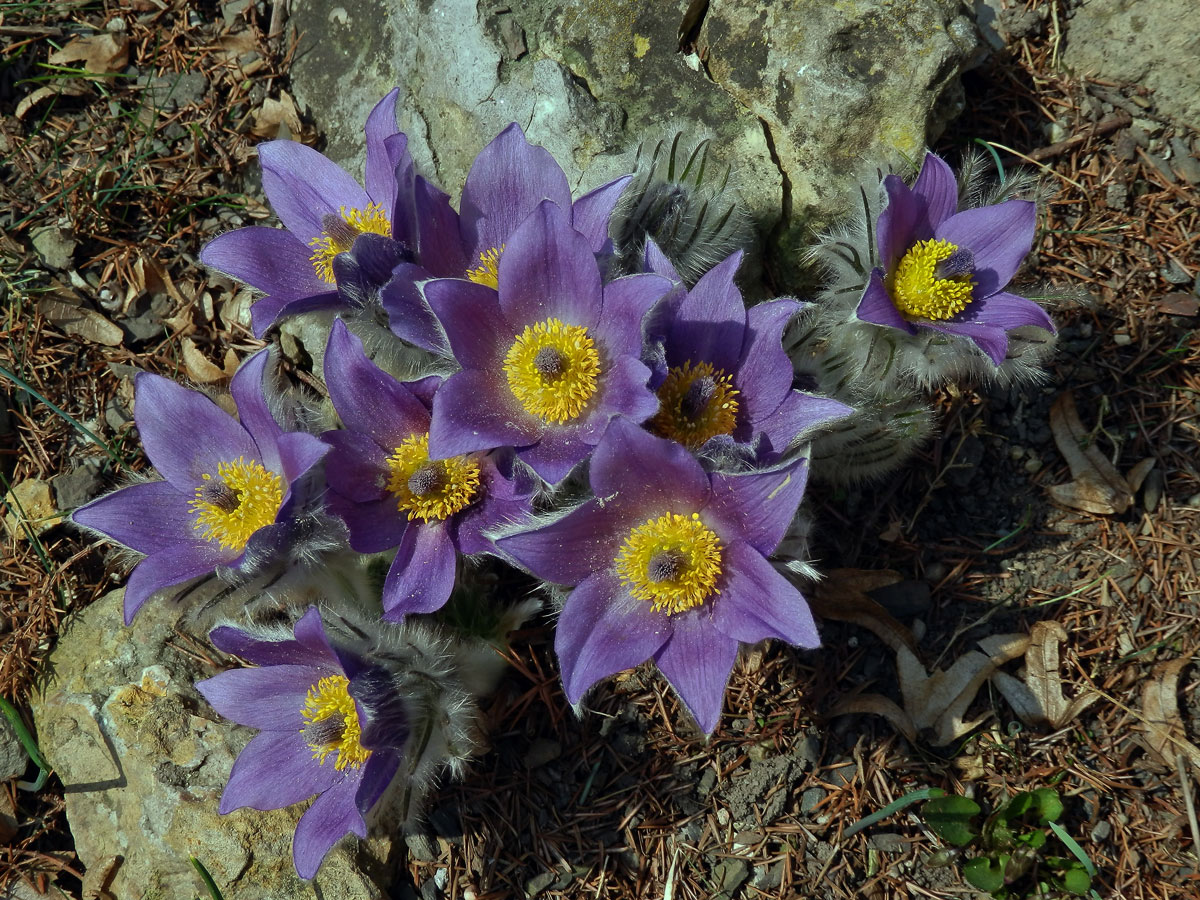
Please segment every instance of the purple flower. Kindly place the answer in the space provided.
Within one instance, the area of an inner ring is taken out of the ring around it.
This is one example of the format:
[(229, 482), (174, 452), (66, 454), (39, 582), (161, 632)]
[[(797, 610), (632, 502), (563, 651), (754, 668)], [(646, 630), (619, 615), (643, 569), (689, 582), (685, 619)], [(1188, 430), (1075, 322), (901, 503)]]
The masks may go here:
[(658, 402), (646, 385), (651, 371), (639, 360), (643, 339), (642, 322), (651, 306), (665, 293), (670, 283), (655, 274), (626, 276), (604, 284), (588, 237), (571, 227), (567, 214), (553, 202), (543, 201), (510, 236), (497, 269), (497, 289), (467, 280), (439, 279), (423, 285), (426, 297), (445, 330), (451, 349), (462, 370), (449, 378), (434, 397), (429, 450), (435, 460), (503, 446), (517, 447), (517, 455), (549, 482), (557, 482), (592, 451), (613, 416), (622, 414), (640, 422), (655, 412)]
[(330, 488), (328, 507), (348, 524), (352, 549), (368, 554), (399, 547), (386, 578), (382, 598), (386, 618), (398, 620), (411, 613), (431, 612), (446, 604), (454, 585), (457, 555), (495, 552), (487, 533), (527, 515), (537, 482), (530, 471), (514, 459), (511, 451), (491, 453), (475, 452), (436, 461), (429, 459), (430, 402), (441, 380), (435, 376), (404, 385), (369, 362), (359, 341), (339, 319), (334, 323), (325, 358), (325, 378), (333, 404), (346, 428), (325, 433), (324, 440), (332, 446), (326, 470)]
[(332, 846), (349, 833), (366, 838), (365, 816), (377, 802), (397, 772), (410, 732), (406, 709), (387, 672), (330, 643), (317, 608), (311, 607), (295, 626), (292, 639), (264, 640), (230, 626), (217, 627), (209, 634), (216, 647), (260, 666), (228, 671), (197, 683), (197, 689), (221, 716), (259, 730), (236, 759), (218, 808), (221, 815), (245, 807), (261, 810), (279, 809), (318, 795), (298, 823), (293, 842), (294, 865), (301, 878), (311, 879)]
[(875, 229), (881, 268), (874, 269), (856, 312), (860, 320), (916, 334), (921, 327), (969, 339), (998, 366), (1005, 362), (1009, 331), (1029, 324), (1053, 332), (1055, 328), (1047, 315), (1034, 301), (1003, 291), (1031, 249), (1036, 223), (1036, 207), (1031, 201), (1013, 200), (958, 212), (958, 184), (948, 165), (930, 152), (912, 189), (892, 174), (883, 181), (889, 202), (879, 217)]
[[(793, 374), (791, 361), (782, 347), (782, 332), (803, 304), (784, 298), (746, 308), (733, 278), (743, 257), (738, 251), (703, 275), (690, 291), (678, 289), (669, 296), (655, 329), (661, 333), (663, 354), (653, 381), (661, 407), (645, 426), (652, 432), (676, 441), (694, 451), (715, 440), (731, 440), (739, 444), (755, 444), (756, 456), (762, 461), (777, 459), (803, 432), (849, 414), (852, 409), (837, 401), (792, 390)], [(647, 249), (647, 263), (653, 271), (679, 282), (679, 275), (652, 242)]]
[(303, 144), (289, 140), (269, 141), (258, 146), (264, 190), (285, 230), (256, 226), (225, 233), (207, 244), (200, 253), (202, 262), (267, 293), (251, 307), (253, 331), (260, 338), (280, 317), (353, 305), (353, 298), (339, 293), (335, 273), (339, 256), (352, 250), (369, 258), (364, 265), (380, 284), (387, 280), (393, 267), (413, 257), (435, 241), (432, 235), (443, 204), (449, 211), (445, 195), (416, 175), (405, 137), (395, 125), (396, 88), (371, 111), (365, 126), (366, 148), (365, 189), (335, 163)]
[(682, 445), (653, 436), (620, 417), (613, 421), (589, 464), (593, 499), (551, 524), (497, 539), (497, 547), (547, 582), (574, 586), (559, 617), (555, 644), (568, 701), (576, 704), (596, 681), (653, 658), (705, 733), (711, 733), (718, 723), (724, 690), (741, 643), (776, 638), (807, 648), (819, 644), (815, 624), (805, 599), (766, 559), (778, 547), (795, 515), (805, 487), (807, 468), (805, 459), (768, 471), (745, 474), (707, 474)]
[(431, 247), (422, 246), (417, 265), (397, 269), (396, 276), (381, 293), (394, 333), (424, 349), (445, 352), (445, 340), (430, 309), (417, 288), (417, 282), (432, 277), (463, 278), (496, 290), (499, 263), (519, 225), (546, 199), (563, 209), (568, 224), (583, 235), (591, 252), (601, 255), (612, 250), (607, 226), (615, 204), (632, 176), (615, 179), (572, 202), (570, 187), (564, 172), (546, 149), (530, 144), (518, 124), (510, 124), (478, 154), (469, 172), (460, 199), (460, 213), (455, 214), (445, 202), (429, 208), (430, 230), (438, 237)]
[(274, 556), (289, 541), (292, 529), (288, 519), (293, 503), (293, 485), (325, 455), (329, 448), (313, 435), (283, 431), (269, 410), (262, 388), (269, 353), (264, 350), (248, 359), (234, 377), (230, 388), (240, 416), (240, 424), (205, 396), (154, 374), (139, 374), (135, 384), (135, 419), (145, 452), (164, 480), (137, 484), (117, 490), (74, 511), (72, 521), (146, 555), (133, 570), (126, 587), (124, 605), (127, 625), (144, 602), (158, 591), (212, 573), (219, 567), (247, 571)]

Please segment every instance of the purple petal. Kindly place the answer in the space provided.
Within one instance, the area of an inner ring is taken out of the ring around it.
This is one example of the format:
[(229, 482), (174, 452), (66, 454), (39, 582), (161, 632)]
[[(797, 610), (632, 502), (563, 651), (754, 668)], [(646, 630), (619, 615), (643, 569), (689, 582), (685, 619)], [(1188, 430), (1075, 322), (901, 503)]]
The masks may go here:
[(355, 501), (347, 498), (334, 490), (328, 495), (325, 502), (330, 512), (342, 519), (350, 533), (349, 543), (352, 549), (360, 553), (374, 553), (384, 551), (400, 545), (408, 526), (406, 515), (399, 511), (396, 498), (389, 494), (381, 499), (365, 501)]
[(305, 725), (302, 713), (309, 690), (328, 672), (312, 665), (292, 664), (235, 669), (223, 672), (212, 678), (197, 682), (196, 687), (218, 713), (232, 721), (265, 731), (297, 731)]
[(649, 310), (670, 290), (671, 284), (660, 276), (648, 274), (621, 277), (605, 285), (603, 289), (603, 306), (600, 319), (594, 333), (597, 340), (604, 345), (611, 358), (621, 355), (639, 356), (641, 352), (644, 338), (643, 323)]
[(263, 732), (251, 739), (234, 763), (218, 808), (221, 815), (246, 807), (261, 810), (279, 809), (299, 802), (324, 791), (344, 776), (335, 769), (332, 758), (323, 766), (312, 759), (312, 752), (297, 728), (282, 732)]
[(362, 775), (355, 794), (355, 804), (362, 815), (366, 816), (383, 795), (398, 770), (401, 759), (400, 755), (392, 751), (380, 749), (373, 751), (369, 759), (364, 763)]
[(970, 314), (970, 321), (1002, 328), (1007, 332), (1023, 326), (1035, 326), (1053, 333), (1056, 329), (1051, 319), (1042, 307), (1035, 302), (1020, 296), (1002, 291), (970, 304), (964, 314)]
[(501, 384), (502, 374), (493, 374), (475, 370), (466, 370), (450, 376), (435, 395), (429, 434), (430, 458), (442, 459), (457, 455), (507, 446), (527, 446), (539, 441), (545, 429), (541, 422), (522, 410), (505, 383)]
[(314, 435), (300, 432), (289, 432), (279, 436), (278, 447), (284, 480), (287, 484), (291, 485), (320, 461), (329, 452), (330, 447)]
[(916, 334), (917, 328), (906, 320), (896, 307), (888, 293), (883, 281), (881, 269), (874, 269), (856, 312), (858, 318), (873, 324), (900, 329), (910, 334)]
[(459, 216), (451, 207), (448, 195), (418, 175), (414, 191), (414, 197), (420, 234), (418, 256), (421, 266), (433, 275), (440, 277), (463, 277), (470, 266), (468, 249), (463, 246), (460, 231)]
[(816, 648), (820, 642), (815, 622), (808, 604), (794, 585), (787, 581), (762, 554), (741, 541), (725, 546), (721, 565), (725, 574), (724, 584), (712, 607), (712, 622), (715, 628), (727, 636), (741, 642), (754, 643), (771, 637), (805, 648)]
[(619, 417), (612, 421), (591, 460), (589, 476), (593, 494), (608, 499), (615, 494), (618, 503), (635, 511), (630, 515), (649, 516), (653, 511), (687, 513), (700, 510), (710, 498), (709, 479), (697, 461), (679, 444), (652, 435), (625, 418)]
[(636, 504), (631, 505), (627, 498), (619, 497), (601, 504), (593, 499), (547, 525), (499, 538), (496, 542), (497, 549), (509, 555), (530, 572), (547, 582), (564, 585), (578, 584), (595, 573), (611, 568), (621, 545), (631, 529), (647, 518)]
[(506, 128), (480, 152), (472, 165), (462, 192), (460, 207), (463, 234), (474, 255), (506, 244), (523, 220), (544, 200), (550, 200), (564, 210), (571, 209), (570, 187), (561, 169), (547, 150), (529, 144), (519, 126), (514, 123)]
[(567, 700), (574, 705), (599, 680), (639, 664), (654, 655), (671, 636), (673, 623), (665, 613), (652, 611), (650, 603), (636, 599), (627, 592), (613, 573), (605, 571), (590, 576), (580, 583), (568, 597), (556, 627), (555, 644)]
[(617, 358), (602, 376), (599, 398), (593, 399), (590, 410), (581, 426), (581, 437), (588, 443), (594, 445), (598, 443), (613, 415), (622, 415), (635, 422), (643, 422), (657, 412), (659, 404), (657, 398), (648, 386), (651, 373), (648, 367), (633, 356), (624, 356)]
[(441, 323), (455, 359), (465, 368), (499, 373), (506, 353), (521, 331), (508, 323), (498, 301), (496, 292), (486, 286), (459, 279), (439, 279), (425, 282), (421, 287), (425, 298)]
[(756, 305), (748, 311), (746, 335), (735, 377), (735, 385), (741, 393), (739, 419), (743, 421), (757, 421), (777, 409), (791, 389), (793, 374), (791, 360), (782, 347), (782, 335), (788, 324), (803, 306), (797, 301), (780, 299)]
[(382, 594), (385, 620), (400, 621), (409, 614), (433, 612), (445, 605), (453, 589), (455, 577), (457, 555), (444, 521), (423, 522), (414, 519), (407, 529), (386, 578)]
[(745, 541), (762, 555), (771, 555), (783, 539), (794, 518), (803, 495), (807, 479), (807, 460), (799, 459), (785, 466), (771, 470), (746, 474), (716, 473), (712, 474), (712, 500), (701, 515), (725, 542)]
[(704, 733), (711, 734), (719, 723), (725, 689), (739, 649), (739, 642), (719, 632), (708, 620), (708, 612), (704, 607), (670, 617), (674, 631), (670, 639), (654, 657), (659, 669), (676, 690), (684, 704)]
[(603, 253), (610, 242), (609, 231), (609, 224), (613, 210), (621, 194), (632, 179), (633, 175), (627, 175), (609, 182), (575, 200), (572, 210), (572, 227), (585, 235), (593, 252), (598, 254)]
[(125, 624), (129, 625), (142, 605), (158, 591), (186, 582), (198, 577), (212, 573), (219, 564), (230, 561), (230, 557), (215, 544), (197, 543), (175, 545), (144, 558), (133, 570), (126, 585), (124, 597)]
[(938, 226), (935, 232), (936, 238), (970, 250), (974, 253), (975, 275), (974, 297), (980, 298), (988, 297), (1004, 288), (1012, 278), (1030, 251), (1036, 228), (1036, 205), (1030, 201), (1012, 200), (998, 204), (966, 210), (953, 216)]
[(429, 278), (429, 273), (424, 268), (408, 263), (403, 263), (393, 269), (392, 276), (380, 291), (380, 303), (387, 314), (389, 329), (403, 340), (442, 356), (449, 355), (449, 350), (444, 332), (421, 292), (420, 283)]
[[(925, 214), (922, 226), (928, 226), (930, 233), (957, 211), (959, 190), (957, 180), (948, 164), (935, 154), (926, 153), (921, 170), (912, 188), (912, 194), (924, 201)], [(927, 239), (927, 235), (915, 239)]]
[(314, 656), (312, 651), (296, 640), (272, 640), (259, 638), (234, 626), (224, 625), (212, 629), (209, 634), (209, 638), (213, 645), (227, 653), (261, 666), (291, 664), (311, 666), (324, 664), (325, 660)]
[(490, 454), (480, 460), (481, 472), (481, 498), (455, 517), (452, 523), (453, 536), (460, 553), (467, 555), (486, 553), (496, 554), (496, 550), (489, 536), (493, 532), (525, 520), (529, 515), (533, 496), (536, 492), (538, 481), (528, 467), (516, 463), (512, 453), (508, 452), (500, 467), (495, 460), (501, 453)]
[(264, 380), (269, 358), (269, 349), (263, 349), (244, 361), (231, 381), (230, 390), (236, 405), (241, 425), (248, 431), (258, 447), (258, 455), (265, 468), (275, 472), (283, 471), (277, 443), (283, 432), (270, 410), (265, 397)]
[(695, 363), (704, 361), (729, 374), (736, 368), (746, 326), (747, 314), (740, 292), (734, 282), (734, 276), (744, 256), (740, 251), (730, 256), (702, 276), (685, 296), (678, 309), (668, 337), (667, 360), (669, 365), (678, 366), (689, 360)]
[(184, 494), (165, 481), (156, 481), (126, 487), (106, 495), (74, 511), (70, 517), (76, 524), (98, 531), (125, 546), (142, 553), (150, 554), (197, 540), (193, 529), (194, 515), (190, 505), (195, 494)]
[(853, 413), (853, 408), (837, 401), (817, 395), (791, 390), (776, 410), (764, 418), (753, 422), (753, 430), (765, 435), (767, 443), (762, 449), (768, 455), (782, 453), (794, 445), (798, 438), (828, 423), (845, 417)]
[(594, 444), (588, 437), (598, 438), (603, 432), (603, 425), (598, 418), (592, 427), (547, 425), (538, 441), (530, 446), (516, 449), (518, 457), (549, 484), (553, 485), (562, 481), (575, 466), (587, 458), (594, 449)]
[[(323, 293), (301, 296), (295, 296), (279, 293), (260, 298), (250, 308), (253, 335), (260, 339), (282, 317), (327, 310), (345, 308), (346, 304), (340, 293), (335, 290), (328, 290)], [(326, 289), (330, 286), (321, 282)]]
[(961, 336), (969, 339), (999, 367), (1006, 359), (1008, 342), (1007, 333), (1003, 327), (979, 321), (966, 321), (960, 322), (952, 320), (938, 323), (926, 323), (927, 327), (948, 334)]
[(361, 778), (361, 772), (346, 774), (318, 797), (300, 819), (293, 838), (293, 857), (296, 870), (301, 879), (312, 880), (328, 851), (341, 839), (352, 832), (361, 838), (366, 838), (366, 824), (356, 805), (355, 798)]
[(203, 394), (185, 388), (161, 376), (141, 372), (135, 380), (135, 419), (146, 454), (163, 477), (180, 491), (190, 495), (206, 474), (215, 476), (219, 464), (243, 457), (248, 460), (258, 459), (258, 449), (247, 430)]
[(877, 253), (884, 270), (891, 271), (898, 259), (918, 240), (929, 238), (929, 234), (921, 234), (918, 224), (922, 219), (924, 211), (922, 201), (914, 195), (899, 176), (887, 175), (883, 183), (888, 200), (884, 209), (880, 212), (876, 224)]
[(386, 485), (391, 473), (387, 460), (390, 453), (368, 436), (355, 431), (342, 430), (323, 433), (322, 439), (333, 448), (329, 455), (326, 468), (326, 478), (332, 490), (350, 500), (357, 502), (376, 501), (388, 495)]
[[(400, 88), (393, 88), (372, 110), (367, 118), (364, 130), (366, 147), (365, 184), (367, 195), (390, 211), (392, 205), (391, 201), (396, 192), (396, 169), (407, 153), (407, 138), (399, 132), (396, 121), (396, 103)], [(400, 137), (404, 140), (387, 142), (391, 137)]]
[(571, 228), (566, 207), (560, 207), (550, 202), (542, 202), (511, 235), (499, 262), (498, 275), (500, 307), (509, 323), (520, 326), (531, 325), (555, 316), (567, 324), (593, 328), (599, 320), (603, 302), (603, 294), (598, 266), (585, 236)]
[(310, 606), (294, 627), (293, 631), (295, 639), (302, 645), (308, 649), (315, 659), (326, 661), (333, 665), (340, 665), (340, 658), (330, 643), (325, 631), (319, 610), (314, 606)]
[(340, 217), (340, 208), (364, 210), (371, 200), (353, 178), (337, 165), (313, 149), (292, 140), (279, 140), (258, 144), (258, 150), (262, 173), (263, 188), (275, 213), (287, 228), (305, 245), (322, 234), (324, 216)]
[(671, 262), (652, 239), (647, 238), (644, 254), (644, 270), (666, 277), (676, 284), (682, 283), (682, 279)]
[(208, 242), (201, 250), (200, 259), (204, 264), (267, 293), (292, 300), (329, 291), (330, 286), (318, 276), (310, 260), (313, 251), (287, 230), (260, 226), (252, 226), (225, 233)]
[(368, 360), (360, 339), (351, 333), (340, 319), (335, 321), (331, 331), (324, 360), (324, 373), (331, 400), (342, 421), (349, 430), (369, 436), (379, 447), (393, 450), (412, 435), (427, 432), (429, 425), (429, 411), (404, 385)]

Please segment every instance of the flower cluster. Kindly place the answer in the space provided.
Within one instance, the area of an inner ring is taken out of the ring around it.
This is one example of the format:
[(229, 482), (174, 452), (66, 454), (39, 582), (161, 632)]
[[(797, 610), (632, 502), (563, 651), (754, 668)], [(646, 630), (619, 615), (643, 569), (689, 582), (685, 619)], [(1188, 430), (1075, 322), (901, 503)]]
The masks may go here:
[[(394, 91), (367, 118), (365, 187), (317, 152), (287, 140), (260, 146), (264, 188), (285, 229), (245, 228), (217, 237), (201, 253), (202, 261), (265, 292), (251, 310), (256, 337), (319, 311), (325, 348), (313, 376), (323, 382), (328, 403), (282, 387), (270, 349), (248, 358), (231, 383), (236, 420), (208, 397), (151, 374), (137, 378), (135, 418), (148, 458), (162, 478), (128, 486), (75, 511), (73, 521), (142, 555), (125, 590), (126, 622), (154, 595), (190, 596), (210, 580), (222, 586), (207, 602), (227, 619), (209, 633), (214, 646), (254, 665), (205, 679), (198, 689), (220, 715), (258, 730), (234, 766), (219, 810), (276, 808), (316, 796), (295, 830), (295, 869), (311, 879), (328, 850), (346, 834), (365, 835), (371, 812), (395, 794), (408, 814), (440, 767), (457, 768), (471, 751), (474, 703), (495, 677), (495, 645), (532, 611), (525, 603), (491, 614), (478, 568), (513, 564), (545, 583), (558, 601), (555, 649), (570, 704), (614, 673), (652, 660), (705, 734), (718, 728), (726, 684), (742, 645), (773, 639), (810, 649), (819, 643), (816, 625), (796, 582), (810, 575), (801, 502), (822, 441), (858, 442), (862, 416), (884, 416), (938, 378), (912, 375), (916, 355), (940, 372), (1006, 366), (1015, 330), (1052, 327), (1040, 307), (1005, 290), (1032, 241), (1034, 208), (1022, 199), (958, 212), (956, 183), (945, 164), (931, 154), (911, 189), (893, 175), (882, 182), (888, 203), (872, 224), (871, 252), (855, 256), (861, 281), (815, 305), (784, 297), (747, 307), (736, 282), (744, 253), (727, 245), (743, 228), (692, 207), (735, 210), (737, 202), (690, 171), (709, 145), (696, 148), (678, 182), (663, 183), (659, 146), (644, 169), (574, 199), (559, 165), (512, 124), (478, 154), (457, 205), (418, 173), (394, 121)], [(871, 367), (886, 342), (909, 393)], [(829, 387), (847, 367), (862, 371), (836, 389)]]

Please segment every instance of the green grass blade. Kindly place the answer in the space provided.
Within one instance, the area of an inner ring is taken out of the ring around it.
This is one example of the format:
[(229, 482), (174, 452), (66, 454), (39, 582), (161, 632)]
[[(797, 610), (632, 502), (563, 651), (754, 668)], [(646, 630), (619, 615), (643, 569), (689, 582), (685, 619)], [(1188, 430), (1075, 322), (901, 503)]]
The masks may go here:
[(12, 727), (18, 739), (31, 759), (39, 769), (39, 775), (34, 782), (17, 781), (17, 787), (23, 790), (35, 792), (42, 788), (51, 770), (41, 753), (34, 738), (26, 727), (22, 718), (17, 710), (6, 698), (0, 697), (0, 709)]
[(0, 376), (6, 378), (19, 388), (43, 404), (57, 415), (61, 417), (75, 428), (79, 432), (105, 451), (115, 464), (119, 465), (123, 462), (120, 456), (104, 441), (87, 427), (53, 403), (21, 378), (4, 368), (0, 366)]
[(194, 856), (191, 856), (190, 861), (204, 883), (212, 900), (224, 900), (223, 895), (210, 874), (200, 860)]

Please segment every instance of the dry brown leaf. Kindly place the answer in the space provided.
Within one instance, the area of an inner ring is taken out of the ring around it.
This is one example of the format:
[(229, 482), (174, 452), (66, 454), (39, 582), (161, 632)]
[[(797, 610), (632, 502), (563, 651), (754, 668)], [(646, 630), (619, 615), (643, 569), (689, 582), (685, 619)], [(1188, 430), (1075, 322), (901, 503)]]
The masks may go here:
[(82, 62), (85, 70), (97, 74), (114, 73), (122, 70), (128, 65), (130, 40), (127, 35), (102, 32), (94, 35), (74, 38), (61, 49), (56, 51), (49, 56), (48, 62), (53, 65), (62, 65), (75, 62)]
[(184, 337), (181, 342), (182, 357), (185, 369), (189, 378), (198, 383), (209, 384), (224, 380), (226, 375), (222, 368), (217, 366), (205, 357), (190, 338)]
[(60, 96), (78, 97), (86, 95), (90, 89), (86, 83), (73, 79), (60, 81), (53, 85), (47, 85), (36, 89), (19, 102), (14, 112), (15, 118), (21, 120), (38, 104), (44, 100)]
[(228, 348), (223, 361), (223, 366), (226, 378), (232, 378), (239, 366), (239, 360), (237, 354), (232, 348)]
[(299, 112), (291, 96), (282, 89), (280, 99), (266, 98), (259, 109), (255, 111), (251, 132), (258, 137), (273, 139), (283, 137), (281, 126), (285, 127), (290, 135), (299, 135), (302, 129)]
[(902, 579), (898, 572), (887, 570), (831, 569), (810, 595), (810, 606), (817, 617), (859, 625), (871, 631), (894, 650), (903, 646), (915, 651), (916, 643), (911, 631), (889, 614), (882, 606), (867, 595), (869, 591), (895, 584)]
[(1177, 702), (1178, 681), (1182, 672), (1191, 661), (1188, 657), (1162, 663), (1155, 667), (1152, 678), (1143, 686), (1142, 703), (1142, 724), (1146, 732), (1145, 742), (1151, 753), (1167, 766), (1175, 768), (1177, 754), (1182, 753), (1195, 765), (1200, 765), (1200, 747), (1187, 740)]
[(1181, 292), (1172, 292), (1165, 295), (1155, 303), (1159, 311), (1169, 315), (1188, 317), (1200, 315), (1200, 298), (1196, 294)]
[(877, 694), (871, 694), (847, 698), (838, 703), (830, 712), (831, 716), (854, 714), (870, 714), (882, 716), (910, 741), (915, 743), (917, 739), (917, 729), (911, 717), (892, 700)]
[(1091, 441), (1091, 437), (1079, 418), (1072, 391), (1064, 391), (1055, 402), (1050, 412), (1050, 425), (1056, 444), (1068, 463), (1073, 481), (1065, 485), (1050, 486), (1049, 491), (1054, 499), (1065, 506), (1097, 514), (1121, 514), (1132, 505), (1134, 496), (1129, 484)]
[(123, 340), (123, 333), (121, 328), (97, 312), (86, 307), (62, 299), (44, 298), (39, 302), (38, 309), (49, 320), (66, 331), (88, 342), (101, 344), (107, 346), (120, 346)]
[(1100, 698), (1096, 692), (1085, 690), (1069, 702), (1064, 696), (1060, 674), (1059, 644), (1068, 640), (1067, 632), (1059, 623), (1052, 621), (1034, 623), (1025, 657), (1025, 672), (1024, 681), (1002, 672), (996, 672), (992, 677), (993, 683), (1005, 698), (1023, 723), (1032, 727), (1061, 728)]

